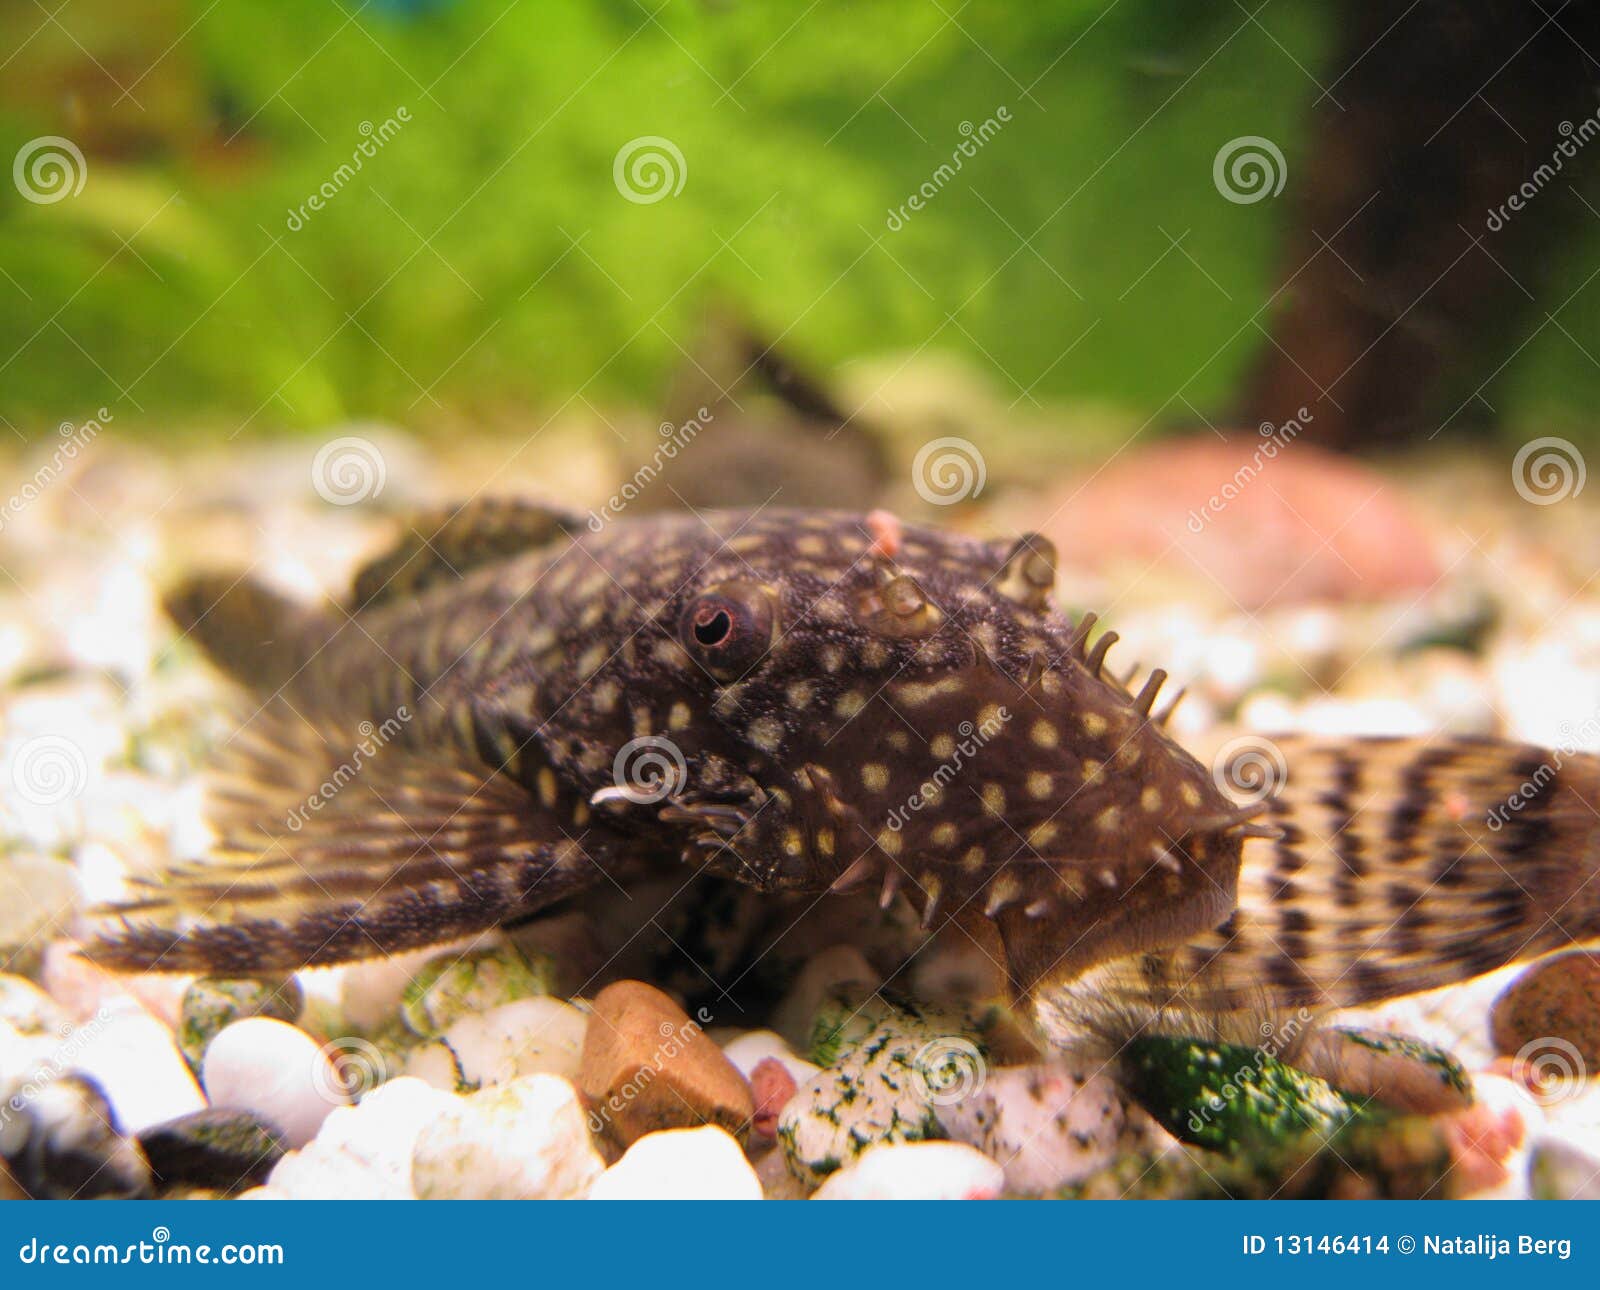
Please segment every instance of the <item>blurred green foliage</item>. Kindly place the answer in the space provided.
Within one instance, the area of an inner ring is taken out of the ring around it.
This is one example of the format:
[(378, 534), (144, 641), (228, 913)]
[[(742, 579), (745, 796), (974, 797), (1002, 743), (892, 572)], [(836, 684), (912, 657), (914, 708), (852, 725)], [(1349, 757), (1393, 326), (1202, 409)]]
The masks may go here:
[[(1232, 9), (1129, 0), (816, 3), (461, 0), (340, 6), (317, 0), (119, 5), (78, 0), (54, 26), (20, 5), (0, 21), (16, 62), (0, 101), (0, 145), (6, 157), (43, 132), (77, 139), (90, 159), (84, 192), (49, 206), (0, 196), (0, 414), (23, 431), (106, 404), (127, 422), (224, 421), (261, 431), (366, 415), (426, 426), (441, 408), (472, 413), (655, 396), (713, 300), (731, 300), (819, 363), (901, 349), (959, 350), (987, 368), (1006, 398), (1099, 400), (1168, 420), (1224, 407), (1264, 336), (1253, 323), (1277, 279), (1287, 199), (1237, 206), (1219, 198), (1210, 170), (1217, 148), (1238, 134), (1268, 135), (1284, 149), (1292, 182), (1316, 88), (1309, 74), (1331, 37), (1313, 0), (1282, 0), (1248, 24)], [(612, 180), (617, 150), (642, 134), (670, 138), (687, 161), (682, 193), (650, 205), (624, 201)], [(1550, 328), (1504, 374), (1523, 399), (1593, 397), (1596, 373)], [(1006, 106), (1012, 120), (898, 233), (885, 222), (979, 124)], [(290, 228), (294, 212), (400, 107), (411, 117), (324, 206)]]

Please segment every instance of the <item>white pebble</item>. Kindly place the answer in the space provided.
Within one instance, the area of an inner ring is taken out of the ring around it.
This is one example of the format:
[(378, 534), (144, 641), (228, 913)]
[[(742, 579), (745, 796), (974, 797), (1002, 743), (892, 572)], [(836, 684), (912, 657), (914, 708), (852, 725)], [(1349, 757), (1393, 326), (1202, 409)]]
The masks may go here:
[(538, 1073), (468, 1096), (424, 1128), (418, 1138), (412, 1158), (413, 1187), (421, 1199), (554, 1199), (580, 1197), (605, 1168), (593, 1145), (577, 1092), (565, 1079)]
[(62, 1041), (53, 1060), (58, 1070), (81, 1072), (94, 1080), (114, 1108), (121, 1131), (131, 1136), (172, 1119), (204, 1109), (206, 1102), (168, 1027), (144, 1011), (115, 1011), (88, 1020)]
[(606, 1170), (588, 1191), (590, 1200), (762, 1200), (762, 1184), (735, 1139), (720, 1127), (703, 1126), (648, 1133), (633, 1143), (618, 1162)]
[(470, 1085), (500, 1085), (525, 1075), (550, 1074), (573, 1079), (577, 1073), (589, 1016), (562, 1000), (541, 996), (516, 1000), (482, 1013), (464, 1015), (448, 1028), (443, 1037), (457, 1058), (463, 1080)]
[[(397, 1016), (404, 993), (418, 972), (438, 952), (431, 948), (341, 966), (326, 974), (338, 981), (339, 1009), (346, 1024), (358, 1032), (372, 1032)], [(306, 985), (311, 988), (310, 978), (323, 973), (306, 973)]]
[(457, 1092), (463, 1083), (460, 1063), (452, 1049), (440, 1039), (417, 1046), (406, 1055), (402, 1074), (422, 1081), (439, 1091)]
[(276, 1019), (257, 1017), (240, 1020), (221, 1030), (205, 1051), (201, 1074), (211, 1105), (253, 1111), (282, 1132), (289, 1147), (301, 1147), (312, 1139), (332, 1109), (350, 1102), (338, 1072), (321, 1046), (302, 1030)]
[(285, 1156), (274, 1169), (268, 1184), (274, 1198), (311, 1199), (412, 1199), (411, 1159), (416, 1141), (424, 1127), (458, 1104), (459, 1099), (415, 1079), (402, 1077), (389, 1081), (363, 1098), (359, 1105), (334, 1108), (309, 1144)]
[(973, 1147), (955, 1142), (917, 1142), (874, 1146), (854, 1162), (834, 1173), (814, 1194), (813, 1200), (899, 1200), (996, 1199), (1006, 1186), (1003, 1168)]

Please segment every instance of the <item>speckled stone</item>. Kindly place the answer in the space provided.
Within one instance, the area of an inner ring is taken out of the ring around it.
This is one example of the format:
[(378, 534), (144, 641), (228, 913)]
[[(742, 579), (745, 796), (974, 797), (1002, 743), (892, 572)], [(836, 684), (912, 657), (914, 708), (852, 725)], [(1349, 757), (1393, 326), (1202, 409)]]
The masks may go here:
[[(936, 1110), (938, 1118), (949, 1138), (974, 1146), (1003, 1167), (1009, 1192), (1039, 1195), (1085, 1179), (1111, 1162), (1121, 1148), (1130, 1109), (1110, 1074), (1097, 1073), (1098, 1063), (1078, 1065), (1058, 1062), (991, 1070), (980, 1089)], [(1130, 1113), (1144, 1117), (1135, 1106)]]
[(1514, 1056), (1551, 1038), (1571, 1044), (1591, 1074), (1600, 1074), (1600, 953), (1572, 952), (1551, 957), (1527, 969), (1495, 1000), (1491, 1014), (1491, 1035), (1497, 1052)]
[(812, 1052), (833, 1063), (799, 1088), (778, 1117), (777, 1140), (791, 1169), (804, 1184), (814, 1185), (870, 1148), (885, 1143), (922, 1141), (946, 1136), (938, 1115), (943, 1107), (954, 1106), (980, 1086), (985, 1076), (987, 1058), (970, 1019), (929, 1011), (914, 1011), (877, 1000), (855, 1010), (825, 1007), (819, 1013)]

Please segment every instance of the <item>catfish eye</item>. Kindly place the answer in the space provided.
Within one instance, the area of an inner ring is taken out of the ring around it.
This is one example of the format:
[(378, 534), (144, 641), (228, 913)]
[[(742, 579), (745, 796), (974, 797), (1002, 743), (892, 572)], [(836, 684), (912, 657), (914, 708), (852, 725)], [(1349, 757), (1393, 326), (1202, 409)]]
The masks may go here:
[(703, 593), (692, 600), (683, 612), (679, 627), (680, 640), (692, 657), (718, 680), (738, 678), (762, 659), (772, 640), (774, 617), (771, 594), (758, 583), (730, 582)]
[(702, 606), (699, 613), (694, 616), (692, 630), (696, 641), (707, 648), (723, 646), (733, 631), (733, 622), (731, 614), (724, 606), (713, 603)]

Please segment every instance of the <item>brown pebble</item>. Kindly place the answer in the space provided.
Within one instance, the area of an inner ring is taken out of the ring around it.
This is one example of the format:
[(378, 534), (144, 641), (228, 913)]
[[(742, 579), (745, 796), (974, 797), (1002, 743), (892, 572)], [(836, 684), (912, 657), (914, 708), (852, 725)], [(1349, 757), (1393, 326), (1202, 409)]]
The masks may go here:
[(594, 998), (591, 1019), (586, 1031), (577, 1083), (591, 1111), (590, 1120), (597, 1133), (624, 1148), (648, 1132), (714, 1123), (744, 1142), (756, 1109), (749, 1084), (705, 1032), (701, 1023), (690, 1018), (667, 994), (639, 981), (620, 981), (605, 988)]
[(1532, 966), (1501, 993), (1492, 1006), (1490, 1021), (1492, 1043), (1499, 1054), (1513, 1056), (1524, 1054), (1534, 1064), (1541, 1063), (1541, 1042), (1558, 1057), (1559, 1045), (1550, 1041), (1562, 1041), (1574, 1047), (1589, 1073), (1600, 1072), (1600, 955), (1583, 951), (1560, 954)]

